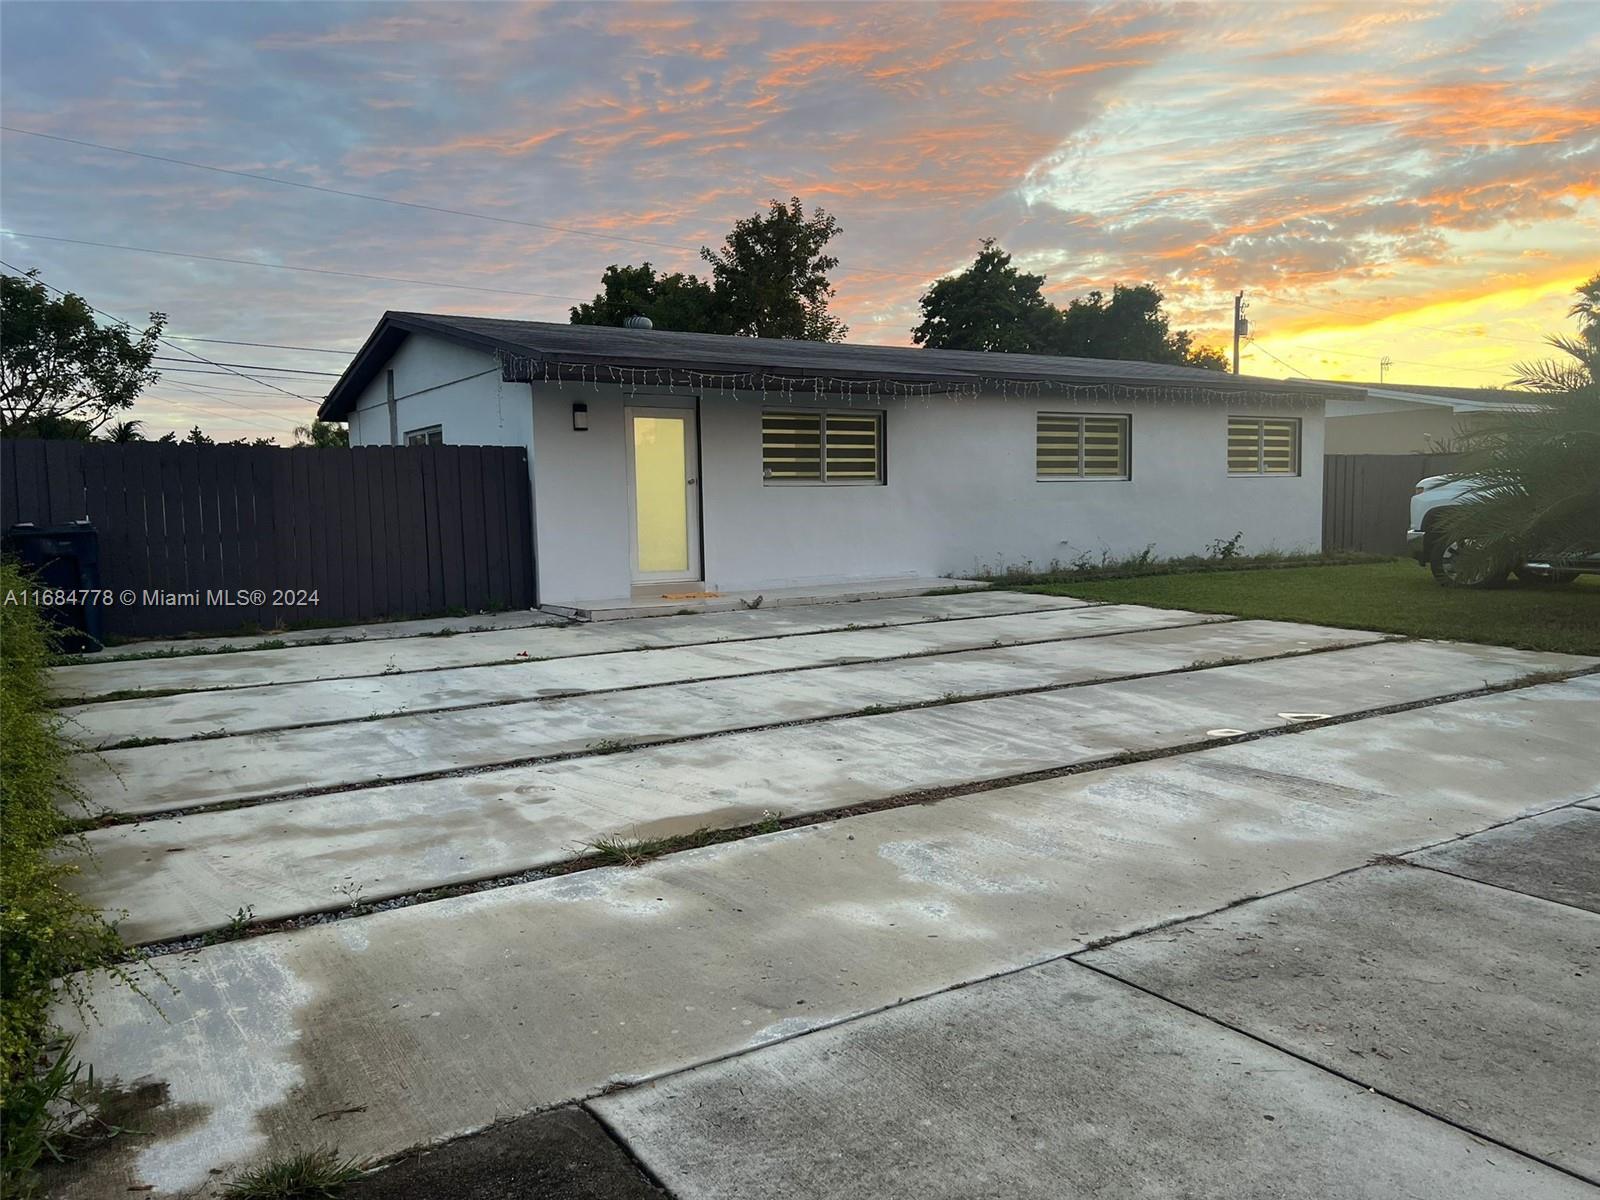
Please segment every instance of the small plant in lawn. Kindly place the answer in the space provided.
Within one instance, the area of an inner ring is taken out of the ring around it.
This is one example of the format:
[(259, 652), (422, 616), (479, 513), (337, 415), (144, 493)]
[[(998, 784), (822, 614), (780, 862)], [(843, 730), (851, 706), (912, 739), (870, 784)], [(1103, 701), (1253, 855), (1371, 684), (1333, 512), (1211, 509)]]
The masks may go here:
[(1230, 538), (1214, 540), (1208, 544), (1207, 551), (1208, 557), (1217, 561), (1226, 562), (1234, 559), (1239, 556), (1240, 547), (1244, 536), (1242, 531), (1237, 531)]
[(342, 1157), (336, 1147), (321, 1146), (310, 1150), (299, 1152), (242, 1171), (225, 1186), (221, 1194), (229, 1200), (334, 1200), (342, 1194), (346, 1185), (361, 1177), (367, 1166), (359, 1160)]

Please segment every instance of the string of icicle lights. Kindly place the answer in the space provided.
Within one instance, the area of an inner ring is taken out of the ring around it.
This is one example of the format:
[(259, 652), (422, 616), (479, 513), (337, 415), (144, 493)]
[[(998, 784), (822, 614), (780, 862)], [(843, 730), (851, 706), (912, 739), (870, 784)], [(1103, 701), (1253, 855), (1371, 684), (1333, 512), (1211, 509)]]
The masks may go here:
[(1175, 385), (1090, 384), (980, 376), (974, 381), (907, 382), (887, 379), (855, 379), (823, 375), (792, 376), (764, 372), (722, 373), (676, 368), (641, 368), (585, 363), (564, 363), (551, 359), (503, 354), (499, 355), (505, 382), (546, 382), (560, 389), (616, 385), (632, 395), (644, 389), (757, 398), (763, 403), (793, 403), (796, 396), (836, 395), (851, 405), (858, 399), (875, 404), (898, 398), (908, 404), (915, 400), (974, 401), (987, 394), (1005, 399), (1029, 399), (1055, 395), (1083, 401), (1142, 401), (1196, 404), (1236, 403), (1242, 400), (1287, 405), (1315, 405), (1334, 394)]

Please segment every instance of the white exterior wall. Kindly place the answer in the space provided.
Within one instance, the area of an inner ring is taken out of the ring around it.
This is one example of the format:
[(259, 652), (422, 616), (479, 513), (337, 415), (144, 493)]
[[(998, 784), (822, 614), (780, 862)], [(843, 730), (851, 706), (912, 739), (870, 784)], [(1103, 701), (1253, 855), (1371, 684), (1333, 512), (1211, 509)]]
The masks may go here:
[[(961, 575), (976, 569), (1136, 554), (1151, 542), (1161, 556), (1197, 552), (1242, 530), (1244, 550), (1317, 548), (1321, 534), (1323, 421), (1321, 405), (1076, 403), (1061, 398), (891, 401), (883, 403), (888, 483), (882, 486), (767, 485), (762, 478), (760, 423), (764, 405), (759, 395), (641, 392), (631, 399), (614, 385), (504, 383), (493, 354), (413, 333), (392, 358), (400, 432), (440, 424), (447, 444), (525, 445), (532, 469), (538, 594), (541, 604), (622, 598), (631, 592), (624, 405), (697, 408), (700, 418), (703, 561), (708, 587), (729, 590), (901, 575)], [(1035, 481), (1035, 415), (1040, 411), (1130, 414), (1132, 480)], [(1225, 464), (1227, 415), (1259, 412), (1302, 418), (1300, 477), (1228, 476)], [(384, 445), (390, 440), (384, 375), (380, 371), (349, 418), (352, 445)], [(572, 403), (588, 405), (590, 429), (572, 430)]]
[[(704, 574), (709, 587), (730, 590), (910, 574), (964, 574), (973, 569), (1137, 553), (1153, 542), (1158, 555), (1190, 554), (1242, 530), (1244, 549), (1314, 549), (1320, 545), (1323, 447), (1321, 406), (1080, 404), (1058, 399), (911, 400), (884, 404), (888, 483), (882, 486), (768, 485), (762, 480), (760, 422), (760, 396), (707, 394), (699, 399)], [(535, 492), (541, 603), (626, 597), (631, 588), (623, 411), (626, 400), (619, 388), (535, 384)], [(1035, 418), (1038, 411), (1125, 413), (1132, 417), (1132, 480), (1035, 481)], [(1302, 418), (1300, 477), (1228, 476), (1225, 463), (1227, 415), (1260, 412)], [(632, 401), (642, 406), (695, 407), (694, 396), (651, 392)], [(573, 401), (589, 405), (590, 430), (575, 433), (570, 426)]]
[[(399, 445), (407, 431), (433, 425), (441, 425), (446, 443), (465, 445), (511, 445), (528, 447), (532, 463), (532, 424), (531, 401), (527, 384), (502, 383), (497, 358), (488, 352), (420, 334), (410, 334), (386, 366), (394, 371)], [(361, 395), (349, 421), (351, 445), (390, 445), (385, 376), (381, 370)]]

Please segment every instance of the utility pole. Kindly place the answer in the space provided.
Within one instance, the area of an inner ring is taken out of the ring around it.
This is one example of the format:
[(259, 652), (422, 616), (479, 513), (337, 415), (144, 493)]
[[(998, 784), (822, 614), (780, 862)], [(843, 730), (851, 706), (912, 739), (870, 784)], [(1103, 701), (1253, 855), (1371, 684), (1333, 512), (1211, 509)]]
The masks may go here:
[(1233, 335), (1233, 373), (1237, 376), (1240, 372), (1240, 340), (1242, 336), (1247, 336), (1249, 331), (1248, 319), (1243, 315), (1245, 310), (1244, 291), (1240, 290), (1236, 295), (1234, 306)]
[(1383, 356), (1380, 360), (1380, 384), (1385, 382), (1387, 370), (1393, 365), (1393, 360), (1387, 356)]

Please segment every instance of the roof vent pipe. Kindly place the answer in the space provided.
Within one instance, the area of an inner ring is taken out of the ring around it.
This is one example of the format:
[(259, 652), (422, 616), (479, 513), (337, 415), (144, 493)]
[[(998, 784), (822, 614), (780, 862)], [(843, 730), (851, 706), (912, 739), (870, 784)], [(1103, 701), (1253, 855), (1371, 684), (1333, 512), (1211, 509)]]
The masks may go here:
[(623, 324), (625, 328), (647, 330), (653, 328), (653, 323), (647, 316), (636, 314), (625, 318)]

